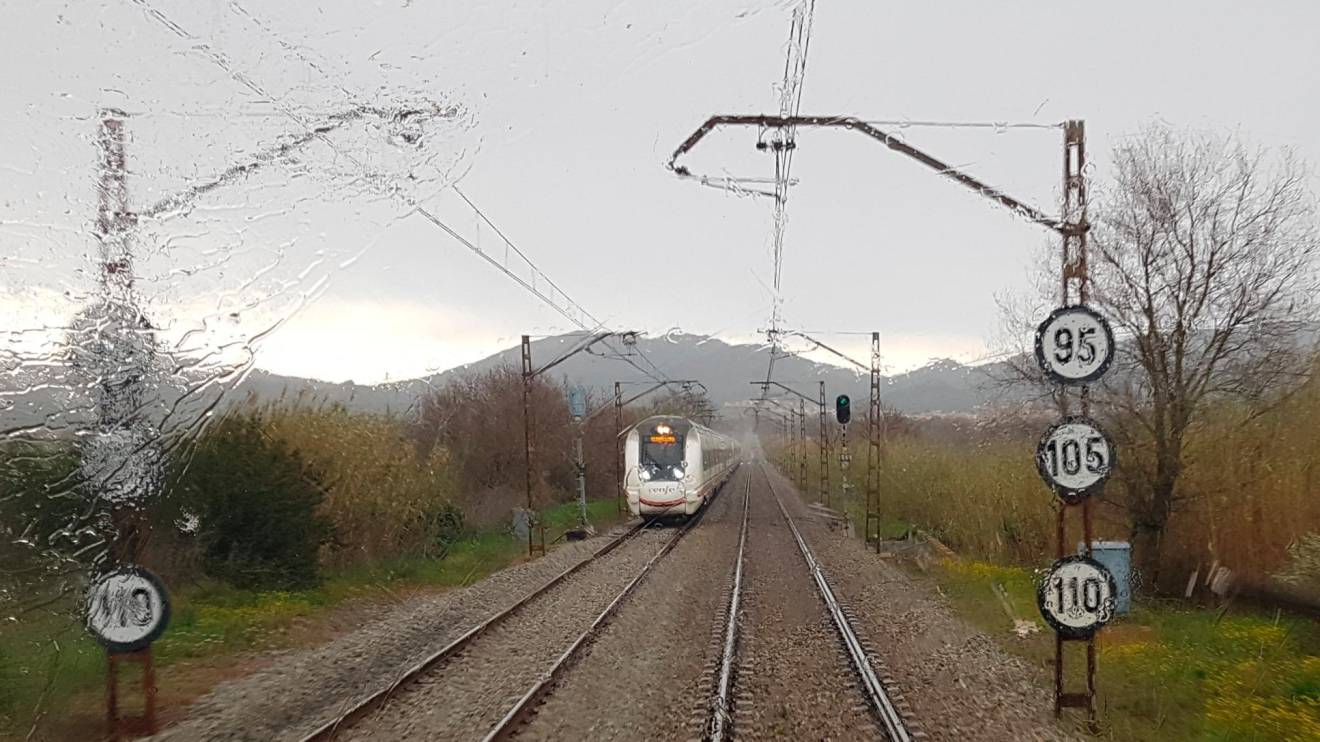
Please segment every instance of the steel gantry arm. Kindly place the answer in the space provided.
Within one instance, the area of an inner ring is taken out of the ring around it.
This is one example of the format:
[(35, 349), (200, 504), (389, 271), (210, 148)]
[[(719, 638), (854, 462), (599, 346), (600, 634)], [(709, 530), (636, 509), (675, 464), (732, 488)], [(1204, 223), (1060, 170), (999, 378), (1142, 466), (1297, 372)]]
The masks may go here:
[(662, 388), (677, 384), (683, 387), (684, 391), (688, 390), (693, 386), (700, 386), (703, 392), (708, 391), (704, 384), (698, 380), (688, 379), (682, 380), (668, 380), (656, 383), (647, 389), (621, 402), (621, 406), (625, 406)]
[[(708, 133), (721, 126), (752, 126), (777, 129), (803, 127), (838, 128), (859, 132), (957, 182), (997, 202), (1030, 221), (1045, 226), (1062, 234), (1068, 234), (1085, 225), (1071, 224), (1051, 216), (908, 144), (898, 137), (881, 130), (864, 120), (851, 116), (782, 116), (758, 114), (716, 115), (709, 118), (675, 150), (667, 164), (668, 169), (685, 178), (699, 178), (686, 167), (677, 163), (678, 159), (692, 150)], [(794, 143), (790, 142), (783, 146), (791, 147)]]
[(788, 392), (800, 398), (806, 402), (824, 407), (824, 400), (819, 401), (799, 392), (784, 384), (774, 381), (751, 381), (749, 384), (762, 387), (763, 391), (768, 386), (773, 386)]
[(770, 380), (748, 382), (752, 385), (761, 387), (764, 393), (771, 385), (799, 397), (800, 411), (799, 432), (804, 451), (799, 463), (799, 476), (801, 489), (805, 490), (806, 485), (805, 462), (805, 412), (800, 408), (807, 403), (817, 405), (819, 414), (818, 441), (820, 458), (819, 485), (819, 497), (821, 502), (828, 505), (829, 501), (829, 477), (828, 473), (829, 443), (828, 429), (826, 419), (826, 405), (824, 381), (819, 382), (819, 397), (814, 399), (782, 383)]
[[(597, 343), (612, 336), (634, 334), (633, 332), (618, 332), (608, 331), (593, 333), (553, 360), (534, 370), (525, 371), (530, 380), (537, 377), (577, 354), (585, 351)], [(529, 336), (524, 336), (524, 342), (529, 341)]]
[(795, 330), (769, 330), (768, 333), (777, 333), (783, 335), (790, 335), (802, 338), (812, 343), (819, 349), (824, 350), (849, 363), (865, 371), (873, 370), (871, 366), (855, 359), (812, 336), (804, 332)]

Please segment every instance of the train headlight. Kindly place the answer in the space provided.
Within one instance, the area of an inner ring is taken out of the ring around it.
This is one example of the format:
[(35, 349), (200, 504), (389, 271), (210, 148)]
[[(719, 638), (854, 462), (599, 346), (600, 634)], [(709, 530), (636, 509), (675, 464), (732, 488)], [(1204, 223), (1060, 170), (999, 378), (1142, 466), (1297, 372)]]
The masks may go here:
[(651, 472), (647, 469), (644, 468), (639, 470), (638, 476), (641, 481), (648, 481), (652, 478)]
[(684, 475), (684, 471), (682, 467), (676, 466), (671, 469), (674, 475), (677, 479), (681, 479)]

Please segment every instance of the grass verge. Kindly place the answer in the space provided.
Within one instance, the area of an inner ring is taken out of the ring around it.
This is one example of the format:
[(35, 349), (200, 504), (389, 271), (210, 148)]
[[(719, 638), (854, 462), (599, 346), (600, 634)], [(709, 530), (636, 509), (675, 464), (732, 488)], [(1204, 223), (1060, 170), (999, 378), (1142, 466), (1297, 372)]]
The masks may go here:
[[(1147, 601), (1136, 604), (1131, 614), (1113, 622), (1099, 634), (1097, 686), (1103, 740), (1211, 740), (1215, 741), (1320, 740), (1320, 627), (1310, 620), (1281, 613), (1269, 614), (1243, 610), (1211, 611), (1173, 602)], [(1042, 669), (1047, 683), (1053, 674), (1054, 638), (1040, 620), (1035, 602), (1034, 575), (1026, 569), (951, 558), (940, 562), (931, 572), (962, 617), (997, 639), (1003, 647)], [(1000, 584), (1016, 617), (1037, 621), (1043, 631), (1020, 639), (1011, 633), (1012, 623), (994, 590)], [(1084, 688), (1085, 650), (1074, 646), (1066, 664), (1079, 672), (1068, 679), (1072, 689)]]
[[(474, 533), (455, 543), (444, 559), (401, 559), (328, 571), (319, 587), (300, 591), (250, 591), (212, 582), (183, 588), (171, 596), (173, 611), (170, 628), (154, 646), (162, 719), (178, 718), (186, 704), (222, 680), (251, 671), (255, 652), (316, 644), (342, 630), (333, 625), (332, 614), (356, 601), (369, 605), (398, 601), (409, 592), (442, 589), (469, 584), (525, 558), (525, 544), (500, 531)], [(0, 739), (97, 739), (102, 729), (105, 652), (89, 637), (75, 616), (72, 601), (61, 610), (12, 620), (0, 615)], [(579, 505), (572, 503), (549, 508), (543, 513), (549, 543), (578, 524)], [(589, 518), (599, 529), (607, 528), (620, 520), (614, 499), (589, 501)]]

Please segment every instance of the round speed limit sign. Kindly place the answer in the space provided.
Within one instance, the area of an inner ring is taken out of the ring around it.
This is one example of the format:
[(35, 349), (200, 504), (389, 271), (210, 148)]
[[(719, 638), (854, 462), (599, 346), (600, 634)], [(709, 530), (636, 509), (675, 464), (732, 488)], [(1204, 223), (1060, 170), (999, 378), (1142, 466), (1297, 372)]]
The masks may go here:
[(1065, 385), (1088, 384), (1100, 378), (1109, 367), (1114, 355), (1114, 340), (1111, 326), (1100, 314), (1082, 304), (1057, 309), (1038, 327), (1035, 338), (1035, 355), (1041, 369), (1052, 382)]
[(164, 586), (154, 574), (141, 567), (126, 566), (105, 574), (98, 578), (88, 591), (86, 603), (88, 629), (109, 651), (119, 653), (135, 652), (148, 646), (164, 632), (170, 618), (170, 607)]
[(1070, 416), (1046, 429), (1037, 447), (1037, 469), (1050, 489), (1067, 504), (1076, 504), (1098, 491), (1108, 477), (1115, 463), (1116, 451), (1110, 439), (1094, 420), (1080, 416)]
[(1039, 584), (1037, 591), (1038, 607), (1044, 619), (1062, 637), (1072, 639), (1084, 639), (1090, 637), (1112, 618), (1115, 612), (1117, 589), (1113, 576), (1102, 564), (1088, 557), (1075, 555), (1054, 562)]

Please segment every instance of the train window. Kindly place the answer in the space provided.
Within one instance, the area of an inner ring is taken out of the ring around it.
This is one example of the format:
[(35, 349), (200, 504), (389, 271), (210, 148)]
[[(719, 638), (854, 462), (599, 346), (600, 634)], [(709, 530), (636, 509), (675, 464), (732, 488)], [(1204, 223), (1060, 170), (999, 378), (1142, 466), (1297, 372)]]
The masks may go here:
[(650, 472), (651, 478), (659, 480), (674, 480), (678, 478), (673, 473), (673, 469), (682, 465), (684, 458), (684, 436), (676, 434), (670, 435), (653, 435), (645, 437), (640, 447), (639, 456), (641, 464)]

